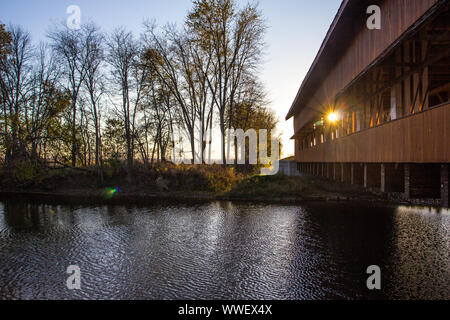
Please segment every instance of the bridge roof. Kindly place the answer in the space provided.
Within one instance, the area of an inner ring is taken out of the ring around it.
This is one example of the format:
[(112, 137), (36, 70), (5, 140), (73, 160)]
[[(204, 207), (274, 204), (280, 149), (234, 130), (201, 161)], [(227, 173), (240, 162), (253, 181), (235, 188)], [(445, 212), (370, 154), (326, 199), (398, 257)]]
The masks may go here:
[(336, 46), (343, 46), (343, 37), (352, 32), (348, 32), (348, 27), (352, 19), (352, 13), (355, 12), (355, 7), (360, 7), (363, 1), (353, 0), (343, 0), (339, 9), (316, 56), (314, 61), (302, 83), (289, 112), (285, 119), (288, 120), (299, 112), (302, 107), (308, 100), (310, 96), (322, 79), (320, 69), (325, 70), (330, 67), (329, 65), (332, 57), (336, 54)]

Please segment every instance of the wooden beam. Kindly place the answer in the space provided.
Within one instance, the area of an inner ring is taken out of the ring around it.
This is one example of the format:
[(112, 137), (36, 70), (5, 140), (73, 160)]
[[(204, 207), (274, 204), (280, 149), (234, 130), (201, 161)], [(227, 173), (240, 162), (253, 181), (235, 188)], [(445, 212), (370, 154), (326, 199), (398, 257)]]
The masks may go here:
[(431, 95), (435, 95), (442, 91), (450, 91), (450, 82), (440, 87), (436, 88), (432, 90), (431, 90), (429, 94)]
[(440, 0), (425, 14), (412, 25), (403, 34), (403, 35), (390, 45), (370, 64), (357, 76), (344, 87), (341, 91), (336, 94), (336, 99), (367, 75), (373, 68), (386, 60), (396, 49), (401, 47), (401, 46), (404, 41), (412, 36), (414, 36), (418, 29), (423, 26), (426, 22), (430, 21), (434, 17), (435, 17), (439, 14), (441, 9), (448, 6), (448, 0)]
[(388, 85), (376, 91), (372, 96), (372, 97), (366, 97), (366, 100), (370, 100), (373, 96), (377, 95), (384, 92), (385, 90), (389, 89), (394, 85), (408, 78), (414, 74), (421, 68), (422, 68), (426, 67), (443, 58), (449, 55), (450, 53), (450, 47), (443, 52), (442, 52), (436, 56), (428, 58), (428, 59), (417, 66), (416, 68), (412, 68), (401, 76), (398, 77), (388, 82)]

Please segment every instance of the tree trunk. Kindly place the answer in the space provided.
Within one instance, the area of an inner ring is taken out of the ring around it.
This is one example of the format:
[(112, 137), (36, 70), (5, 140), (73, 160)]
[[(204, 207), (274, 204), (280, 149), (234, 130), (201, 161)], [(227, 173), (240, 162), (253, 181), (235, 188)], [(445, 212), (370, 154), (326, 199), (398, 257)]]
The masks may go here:
[(72, 160), (72, 167), (76, 167), (76, 155), (77, 151), (76, 136), (76, 98), (74, 97), (72, 98), (74, 99), (72, 105), (73, 113), (72, 118), (73, 116), (72, 123), (72, 148), (71, 152)]

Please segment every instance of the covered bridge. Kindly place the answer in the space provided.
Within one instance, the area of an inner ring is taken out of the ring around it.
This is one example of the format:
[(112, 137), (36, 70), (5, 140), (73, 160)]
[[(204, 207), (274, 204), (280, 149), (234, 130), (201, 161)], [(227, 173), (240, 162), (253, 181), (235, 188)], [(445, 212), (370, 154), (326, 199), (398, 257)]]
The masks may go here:
[[(450, 0), (344, 0), (309, 71), (300, 88), (286, 119), (294, 118), (295, 159), (301, 172), (388, 192), (402, 193), (406, 198), (420, 198), (441, 199), (442, 204), (448, 207), (449, 192), (450, 132)], [(380, 10), (381, 29), (369, 28), (367, 21), (376, 11), (367, 10), (375, 4)]]

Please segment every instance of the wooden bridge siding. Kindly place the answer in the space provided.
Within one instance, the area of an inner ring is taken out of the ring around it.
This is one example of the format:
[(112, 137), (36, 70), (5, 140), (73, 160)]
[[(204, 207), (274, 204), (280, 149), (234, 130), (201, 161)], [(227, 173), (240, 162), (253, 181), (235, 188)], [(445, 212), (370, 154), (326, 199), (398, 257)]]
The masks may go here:
[(450, 142), (445, 139), (450, 136), (450, 103), (412, 116), (387, 123), (383, 125), (331, 141), (303, 151), (298, 150), (300, 144), (296, 143), (297, 153), (296, 160), (300, 162), (339, 163), (352, 163), (356, 162), (367, 163), (446, 163), (450, 157)]
[(436, 0), (389, 0), (382, 3), (380, 7), (381, 11), (381, 30), (370, 30), (366, 28), (366, 20), (369, 16), (364, 12), (364, 19), (356, 19), (354, 28), (356, 36), (329, 75), (325, 80), (322, 87), (318, 91), (321, 97), (322, 102), (325, 102), (329, 96), (333, 97), (380, 55), (387, 47), (397, 39), (427, 11), (438, 1)]
[(323, 111), (321, 105), (326, 106), (332, 104), (337, 93), (347, 85), (367, 67), (410, 27), (439, 0), (386, 0), (380, 3), (382, 30), (369, 30), (366, 26), (366, 22), (369, 15), (362, 11), (363, 19), (355, 19), (355, 25), (352, 27), (356, 35), (344, 52), (336, 52), (335, 55), (337, 60), (331, 70), (322, 70), (323, 81), (321, 86), (312, 95), (313, 97), (309, 102), (306, 107), (295, 116), (294, 122), (296, 131), (303, 127), (314, 114), (311, 110)]

